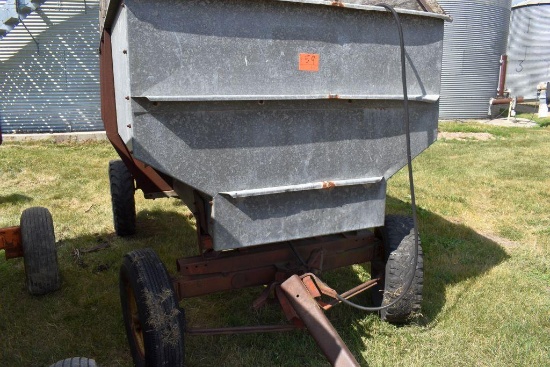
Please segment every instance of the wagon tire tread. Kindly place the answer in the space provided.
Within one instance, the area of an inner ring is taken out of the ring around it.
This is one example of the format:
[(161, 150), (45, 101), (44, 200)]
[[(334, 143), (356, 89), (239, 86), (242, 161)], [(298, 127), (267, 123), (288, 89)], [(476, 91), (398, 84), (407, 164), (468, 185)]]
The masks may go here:
[[(180, 367), (184, 365), (184, 339), (185, 319), (183, 309), (179, 308), (172, 282), (164, 265), (152, 249), (139, 249), (125, 255), (120, 273), (120, 292), (124, 321), (129, 344), (134, 363), (137, 367), (154, 366), (167, 366)], [(131, 317), (129, 309), (130, 298), (128, 294), (129, 286), (136, 302), (139, 321), (143, 332), (144, 356), (140, 352), (131, 327)]]
[(135, 190), (135, 186), (133, 177), (122, 160), (113, 160), (109, 162), (109, 177), (113, 216), (113, 222), (116, 234), (121, 237), (133, 235), (136, 231), (136, 225)]
[[(382, 296), (372, 298), (384, 305), (389, 304), (400, 296), (403, 289), (412, 275), (415, 249), (415, 241), (414, 226), (412, 218), (398, 215), (387, 215), (383, 228), (377, 229), (377, 234), (383, 239), (385, 248), (385, 269), (384, 290)], [(412, 284), (406, 295), (396, 304), (380, 311), (381, 318), (386, 321), (397, 324), (404, 323), (420, 313), (422, 300), (423, 280), (423, 254), (419, 238), (418, 260)]]
[(20, 221), (21, 239), (23, 250), (24, 265), (26, 278), (26, 285), (30, 294), (35, 295), (43, 295), (54, 291), (60, 288), (61, 283), (55, 239), (53, 220), (51, 215), (48, 209), (41, 207), (33, 207), (23, 210)]

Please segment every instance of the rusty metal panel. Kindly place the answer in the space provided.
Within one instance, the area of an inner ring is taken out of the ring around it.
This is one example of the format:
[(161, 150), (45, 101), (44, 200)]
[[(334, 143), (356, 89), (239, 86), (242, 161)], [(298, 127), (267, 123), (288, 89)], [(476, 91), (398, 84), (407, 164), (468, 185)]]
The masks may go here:
[(23, 256), (23, 248), (22, 244), (20, 226), (13, 226), (15, 227), (0, 228), (0, 250), (5, 250), (5, 255), (6, 259), (21, 257)]

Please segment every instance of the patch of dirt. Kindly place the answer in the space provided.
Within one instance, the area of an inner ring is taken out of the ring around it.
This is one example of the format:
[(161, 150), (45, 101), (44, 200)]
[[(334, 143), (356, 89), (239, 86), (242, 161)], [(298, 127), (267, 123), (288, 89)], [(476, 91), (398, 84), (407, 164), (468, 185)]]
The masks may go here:
[(520, 246), (520, 244), (514, 241), (492, 234), (484, 233), (483, 236), (496, 243), (506, 248), (515, 248)]
[(463, 141), (470, 140), (486, 141), (495, 139), (494, 135), (487, 133), (478, 133), (456, 132), (439, 132), (438, 137), (439, 139), (454, 140), (459, 140)]

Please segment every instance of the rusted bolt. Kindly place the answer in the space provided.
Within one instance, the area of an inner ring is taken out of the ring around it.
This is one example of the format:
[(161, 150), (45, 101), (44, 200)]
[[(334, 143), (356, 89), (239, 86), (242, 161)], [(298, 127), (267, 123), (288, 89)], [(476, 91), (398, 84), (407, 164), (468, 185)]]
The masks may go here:
[(127, 50), (125, 49), (121, 52), (123, 52), (123, 54), (127, 54)]
[(129, 124), (125, 126), (129, 127), (127, 128), (131, 128), (131, 124)]
[(125, 99), (128, 100), (131, 98), (128, 96), (126, 96)]

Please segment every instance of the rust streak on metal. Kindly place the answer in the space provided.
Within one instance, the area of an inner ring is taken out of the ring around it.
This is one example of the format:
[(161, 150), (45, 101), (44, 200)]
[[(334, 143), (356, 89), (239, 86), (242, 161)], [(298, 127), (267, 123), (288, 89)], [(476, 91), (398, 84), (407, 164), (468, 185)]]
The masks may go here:
[(329, 94), (328, 97), (330, 99), (340, 99), (340, 96), (337, 94)]
[(345, 7), (345, 4), (341, 1), (336, 0), (338, 1), (334, 1), (330, 4), (333, 6), (341, 7)]
[(21, 238), (21, 232), (19, 226), (13, 226), (15, 227), (0, 228), (0, 251), (1, 249), (5, 250), (5, 255), (6, 259), (21, 257), (23, 256), (23, 250)]
[(336, 187), (336, 184), (332, 181), (323, 181), (322, 186), (323, 189), (327, 189)]

